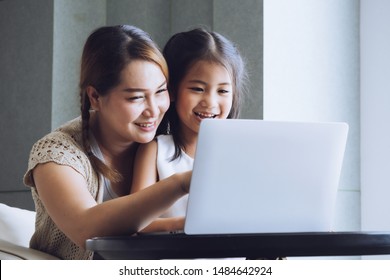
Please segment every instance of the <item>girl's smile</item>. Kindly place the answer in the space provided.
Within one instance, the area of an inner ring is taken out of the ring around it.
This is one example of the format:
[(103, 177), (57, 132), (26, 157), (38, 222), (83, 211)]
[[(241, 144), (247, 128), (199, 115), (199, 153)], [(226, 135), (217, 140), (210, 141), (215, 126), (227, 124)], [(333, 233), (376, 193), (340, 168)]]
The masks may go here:
[(213, 119), (218, 118), (225, 119), (229, 115), (232, 105), (233, 96), (232, 81), (228, 71), (220, 64), (210, 61), (202, 60), (197, 62), (191, 67), (179, 86), (176, 103), (176, 107), (183, 131), (187, 130), (198, 133), (200, 122), (204, 119)]

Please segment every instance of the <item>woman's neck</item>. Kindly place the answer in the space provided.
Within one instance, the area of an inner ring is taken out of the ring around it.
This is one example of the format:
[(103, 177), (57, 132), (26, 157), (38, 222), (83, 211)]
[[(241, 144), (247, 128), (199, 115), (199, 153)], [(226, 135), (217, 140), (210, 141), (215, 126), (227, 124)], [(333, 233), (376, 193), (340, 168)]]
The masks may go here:
[(105, 164), (109, 167), (115, 170), (121, 174), (123, 181), (116, 183), (112, 182), (111, 186), (117, 195), (121, 196), (129, 193), (131, 185), (132, 179), (133, 164), (135, 156), (135, 154), (139, 144), (135, 142), (127, 142), (125, 143), (118, 141), (107, 133), (105, 134), (103, 129), (101, 129), (98, 118), (99, 117), (94, 113), (90, 123), (91, 131), (103, 156)]
[(91, 117), (90, 127), (105, 161), (108, 166), (113, 167), (119, 171), (124, 161), (128, 162), (131, 158), (138, 144), (134, 142), (128, 142), (124, 143), (117, 140), (113, 137), (111, 133), (104, 133), (105, 130), (101, 128), (101, 124), (99, 121), (98, 115), (95, 112)]

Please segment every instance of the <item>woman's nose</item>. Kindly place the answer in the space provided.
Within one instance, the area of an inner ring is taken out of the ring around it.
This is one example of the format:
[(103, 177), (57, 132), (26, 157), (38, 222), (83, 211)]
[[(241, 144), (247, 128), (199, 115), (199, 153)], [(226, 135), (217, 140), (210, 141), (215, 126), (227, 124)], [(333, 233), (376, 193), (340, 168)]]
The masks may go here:
[(152, 99), (147, 102), (147, 107), (144, 112), (144, 114), (148, 117), (154, 117), (158, 116), (159, 112), (159, 107), (156, 101), (157, 100)]

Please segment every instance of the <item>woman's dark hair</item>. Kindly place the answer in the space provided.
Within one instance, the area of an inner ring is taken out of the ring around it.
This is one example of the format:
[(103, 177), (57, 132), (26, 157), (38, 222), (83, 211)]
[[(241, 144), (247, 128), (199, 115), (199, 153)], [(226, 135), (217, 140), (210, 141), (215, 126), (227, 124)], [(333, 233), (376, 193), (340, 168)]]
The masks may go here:
[(91, 104), (86, 92), (88, 87), (91, 86), (102, 96), (106, 95), (109, 91), (120, 83), (121, 73), (124, 68), (133, 60), (139, 59), (155, 63), (160, 67), (164, 75), (168, 80), (168, 71), (166, 62), (158, 47), (152, 40), (148, 34), (137, 27), (124, 25), (108, 26), (96, 29), (88, 38), (84, 46), (81, 62), (80, 81), (79, 86), (81, 103), (82, 133), (83, 145), (94, 169), (112, 181), (116, 182), (122, 179), (119, 173), (106, 165), (91, 152), (91, 148), (89, 136), (89, 124)]
[(192, 30), (175, 34), (169, 40), (166, 44), (163, 50), (163, 54), (167, 62), (169, 71), (169, 76), (168, 89), (173, 100), (156, 134), (172, 134), (175, 145), (175, 153), (171, 160), (173, 160), (181, 156), (181, 151), (184, 150), (184, 144), (180, 136), (180, 131), (179, 118), (176, 111), (175, 102), (178, 93), (179, 85), (190, 69), (196, 62), (203, 60), (219, 64), (226, 68), (232, 80), (233, 92), (233, 101), (232, 108), (227, 118), (238, 118), (240, 115), (240, 109), (247, 90), (247, 84), (248, 77), (243, 59), (237, 47), (227, 38), (216, 32), (209, 31), (203, 28), (197, 28)]

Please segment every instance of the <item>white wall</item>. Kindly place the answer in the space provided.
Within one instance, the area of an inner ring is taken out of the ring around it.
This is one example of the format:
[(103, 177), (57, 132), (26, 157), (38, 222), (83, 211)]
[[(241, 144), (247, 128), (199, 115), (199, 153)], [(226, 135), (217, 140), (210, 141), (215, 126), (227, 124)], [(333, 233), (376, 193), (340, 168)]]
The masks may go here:
[(362, 217), (362, 230), (390, 230), (390, 27), (390, 0), (361, 0), (361, 133), (362, 167), (361, 171), (362, 181), (361, 191)]
[(284, 120), (319, 121), (343, 121), (349, 124), (350, 130), (339, 188), (335, 220), (335, 230), (360, 230), (360, 124), (359, 109), (360, 105), (359, 96), (359, 1), (353, 0), (297, 0), (293, 1), (283, 0), (264, 0), (264, 7), (264, 119)]

